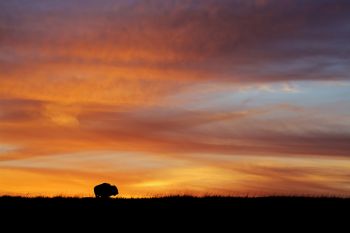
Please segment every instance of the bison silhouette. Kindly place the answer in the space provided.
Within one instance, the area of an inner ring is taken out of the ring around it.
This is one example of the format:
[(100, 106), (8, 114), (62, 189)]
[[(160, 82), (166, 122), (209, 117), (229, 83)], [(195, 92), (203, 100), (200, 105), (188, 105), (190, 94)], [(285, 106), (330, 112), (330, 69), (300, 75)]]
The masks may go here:
[(104, 183), (97, 185), (94, 187), (94, 191), (96, 198), (109, 198), (110, 196), (114, 196), (118, 194), (118, 190), (116, 186), (107, 183)]

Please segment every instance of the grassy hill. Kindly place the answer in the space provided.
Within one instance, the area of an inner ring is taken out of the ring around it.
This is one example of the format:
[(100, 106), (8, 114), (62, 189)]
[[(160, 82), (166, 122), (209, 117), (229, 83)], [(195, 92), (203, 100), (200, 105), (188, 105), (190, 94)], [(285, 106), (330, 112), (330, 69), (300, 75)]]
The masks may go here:
[(250, 198), (228, 197), (203, 197), (177, 196), (154, 198), (139, 198), (135, 199), (123, 198), (100, 199), (90, 198), (66, 198), (62, 197), (48, 198), (43, 197), (31, 198), (2, 196), (0, 200), (1, 219), (5, 220), (4, 215), (9, 219), (17, 219), (35, 221), (56, 222), (67, 223), (93, 224), (115, 224), (120, 225), (128, 222), (130, 227), (139, 227), (142, 222), (147, 226), (151, 223), (165, 223), (174, 227), (190, 224), (198, 226), (215, 225), (215, 227), (226, 227), (242, 225), (248, 229), (252, 227), (269, 224), (273, 225), (282, 223), (291, 227), (298, 223), (317, 225), (330, 223), (331, 220), (337, 222), (336, 227), (343, 223), (347, 223), (349, 218), (350, 204), (350, 198), (316, 197), (266, 197)]

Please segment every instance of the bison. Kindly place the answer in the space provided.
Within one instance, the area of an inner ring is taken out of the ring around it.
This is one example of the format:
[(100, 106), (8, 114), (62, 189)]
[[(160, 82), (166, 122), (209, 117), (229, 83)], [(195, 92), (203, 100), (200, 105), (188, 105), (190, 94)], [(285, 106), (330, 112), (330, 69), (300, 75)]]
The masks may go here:
[(96, 198), (109, 198), (110, 196), (114, 196), (118, 194), (118, 190), (116, 186), (107, 183), (104, 183), (97, 185), (94, 187), (94, 191)]

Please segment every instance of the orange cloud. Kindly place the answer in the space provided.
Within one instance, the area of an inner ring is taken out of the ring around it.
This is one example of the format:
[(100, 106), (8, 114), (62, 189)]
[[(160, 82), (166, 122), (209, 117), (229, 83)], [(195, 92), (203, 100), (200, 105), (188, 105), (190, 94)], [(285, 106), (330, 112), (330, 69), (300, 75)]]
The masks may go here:
[[(171, 152), (182, 153), (196, 153), (205, 152), (229, 154), (254, 154), (269, 155), (276, 154), (303, 155), (348, 156), (349, 145), (347, 144), (350, 134), (330, 131), (326, 121), (322, 120), (309, 119), (307, 110), (304, 121), (285, 118), (288, 125), (293, 125), (292, 131), (279, 119), (263, 120), (264, 117), (272, 116), (278, 112), (283, 112), (287, 114), (296, 113), (300, 114), (304, 111), (289, 105), (283, 105), (267, 106), (254, 109), (239, 110), (230, 112), (190, 111), (165, 107), (131, 108), (127, 110), (114, 111), (109, 108), (113, 106), (83, 106), (38, 104), (33, 110), (24, 104), (23, 108), (17, 107), (23, 115), (19, 117), (21, 121), (14, 119), (0, 125), (1, 132), (0, 137), (6, 143), (15, 143), (21, 146), (21, 150), (9, 152), (7, 158), (4, 154), (1, 159), (20, 158), (22, 154), (24, 157), (93, 150), (101, 150), (105, 149), (163, 153)], [(37, 113), (38, 118), (26, 118), (32, 111)], [(11, 114), (11, 107), (5, 108), (5, 114)], [(324, 130), (320, 131), (319, 125), (324, 125)]]

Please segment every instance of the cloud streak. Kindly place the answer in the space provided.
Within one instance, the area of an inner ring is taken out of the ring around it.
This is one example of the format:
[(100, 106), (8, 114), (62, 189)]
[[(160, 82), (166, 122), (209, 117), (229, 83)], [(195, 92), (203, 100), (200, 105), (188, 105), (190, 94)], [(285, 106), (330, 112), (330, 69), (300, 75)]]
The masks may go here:
[[(192, 78), (212, 78), (236, 81), (261, 82), (283, 80), (347, 79), (348, 53), (346, 44), (349, 33), (348, 23), (349, 17), (347, 13), (350, 7), (346, 1), (311, 1), (307, 3), (300, 1), (270, 1), (262, 6), (252, 1), (217, 1), (171, 1), (173, 2), (152, 1), (148, 5), (141, 1), (129, 2), (104, 1), (98, 4), (92, 2), (86, 5), (62, 3), (54, 5), (37, 1), (28, 9), (28, 5), (20, 1), (12, 3), (2, 3), (2, 47), (4, 63), (27, 66), (28, 62), (40, 65), (63, 63), (78, 65), (87, 64), (102, 67), (130, 68), (154, 72), (151, 76), (165, 77), (167, 72), (175, 72), (176, 79), (181, 78), (185, 72)], [(16, 48), (15, 52), (8, 52), (9, 48)]]

